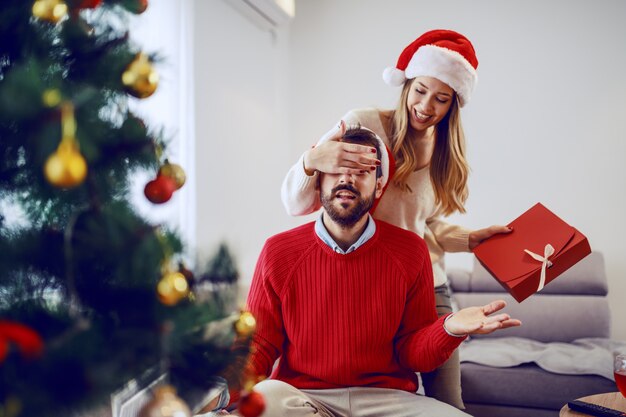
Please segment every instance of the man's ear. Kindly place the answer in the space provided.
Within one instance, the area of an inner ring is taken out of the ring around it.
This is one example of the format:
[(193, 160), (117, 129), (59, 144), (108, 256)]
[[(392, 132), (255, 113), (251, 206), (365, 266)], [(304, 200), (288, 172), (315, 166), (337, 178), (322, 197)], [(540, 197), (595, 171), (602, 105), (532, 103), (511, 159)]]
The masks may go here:
[(383, 192), (382, 177), (378, 177), (376, 181), (375, 195), (375, 199), (377, 199), (381, 197)]

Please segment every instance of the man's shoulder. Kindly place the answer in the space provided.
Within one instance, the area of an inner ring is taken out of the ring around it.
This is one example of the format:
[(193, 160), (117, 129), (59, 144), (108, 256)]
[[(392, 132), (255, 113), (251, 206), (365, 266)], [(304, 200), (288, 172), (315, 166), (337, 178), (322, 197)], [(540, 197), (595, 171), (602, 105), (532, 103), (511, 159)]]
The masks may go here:
[(265, 245), (265, 249), (273, 252), (288, 253), (293, 253), (308, 247), (315, 242), (314, 222), (309, 222), (302, 225), (276, 234), (267, 239)]
[(278, 294), (282, 294), (283, 290), (290, 280), (291, 273), (310, 252), (316, 244), (315, 239), (314, 222), (310, 222), (300, 226), (274, 235), (267, 239), (258, 260), (254, 276), (272, 283), (271, 284)]
[(411, 231), (404, 229), (381, 220), (376, 220), (376, 225), (380, 230), (380, 238), (382, 243), (387, 247), (393, 248), (393, 250), (406, 251), (415, 251), (415, 249), (428, 251), (426, 244), (423, 238)]
[(415, 233), (383, 221), (377, 220), (376, 222), (377, 228), (380, 232), (379, 245), (398, 266), (407, 273), (407, 276), (413, 279), (420, 275), (420, 271), (426, 266), (430, 267), (431, 262), (428, 248), (423, 238)]
[(420, 236), (413, 232), (394, 225), (385, 221), (379, 219), (375, 219), (376, 226), (380, 228), (382, 233), (389, 238), (391, 236), (406, 239), (420, 241), (424, 241)]

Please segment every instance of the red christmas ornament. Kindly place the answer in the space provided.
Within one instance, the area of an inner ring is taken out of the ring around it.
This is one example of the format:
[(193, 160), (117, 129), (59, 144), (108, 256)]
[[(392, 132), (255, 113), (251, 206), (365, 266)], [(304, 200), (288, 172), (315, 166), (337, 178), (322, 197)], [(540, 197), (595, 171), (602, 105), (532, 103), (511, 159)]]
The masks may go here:
[(5, 320), (0, 320), (0, 363), (3, 362), (8, 354), (9, 342), (13, 342), (17, 346), (19, 351), (24, 358), (31, 359), (38, 357), (43, 353), (44, 345), (42, 338), (35, 330), (19, 323)]
[(166, 176), (161, 175), (157, 175), (156, 179), (153, 180), (147, 183), (144, 189), (144, 194), (148, 200), (155, 204), (159, 204), (167, 202), (171, 197), (173, 193), (176, 189), (176, 183), (173, 179)]
[(251, 391), (251, 392), (241, 398), (239, 402), (238, 409), (240, 413), (243, 417), (257, 417), (261, 415), (265, 409), (265, 401), (263, 395), (255, 391)]
[(102, 0), (83, 0), (79, 2), (78, 8), (80, 9), (95, 8), (99, 7), (102, 2)]
[(142, 13), (147, 9), (148, 5), (148, 0), (122, 0), (121, 5), (129, 11), (136, 14), (140, 14)]
[(148, 5), (148, 0), (140, 0), (138, 1), (139, 5), (137, 13), (142, 13), (147, 9)]
[(2, 363), (5, 359), (8, 354), (8, 341), (5, 339), (4, 338), (0, 338), (0, 363)]

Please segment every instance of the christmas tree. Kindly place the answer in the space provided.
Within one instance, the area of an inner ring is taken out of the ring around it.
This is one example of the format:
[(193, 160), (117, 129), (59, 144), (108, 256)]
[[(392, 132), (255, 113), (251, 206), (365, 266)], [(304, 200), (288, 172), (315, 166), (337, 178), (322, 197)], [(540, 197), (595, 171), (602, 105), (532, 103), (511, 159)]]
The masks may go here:
[(215, 297), (199, 297), (193, 285), (203, 273), (189, 271), (182, 262), (185, 246), (176, 233), (142, 219), (129, 201), (129, 184), (136, 169), (153, 170), (155, 178), (145, 186), (145, 197), (155, 204), (165, 203), (186, 182), (183, 168), (167, 160), (166, 141), (129, 109), (129, 101), (151, 96), (159, 85), (153, 57), (129, 41), (128, 16), (142, 13), (148, 5), (146, 0), (2, 0), (0, 20), (0, 417), (72, 415), (109, 402), (110, 394), (141, 375), (160, 375), (165, 386), (175, 388), (178, 396), (168, 389), (153, 401), (163, 401), (187, 416), (194, 407), (190, 393), (207, 392), (228, 366), (233, 373), (247, 352), (244, 343), (231, 348), (235, 338), (246, 340), (254, 328), (254, 319), (245, 314), (232, 314)]

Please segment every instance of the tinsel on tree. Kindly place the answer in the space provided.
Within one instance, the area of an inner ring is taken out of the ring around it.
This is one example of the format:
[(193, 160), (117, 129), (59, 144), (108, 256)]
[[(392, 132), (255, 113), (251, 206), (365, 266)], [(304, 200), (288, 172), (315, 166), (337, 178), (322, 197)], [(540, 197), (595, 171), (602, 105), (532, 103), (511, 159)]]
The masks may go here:
[(168, 161), (165, 141), (129, 109), (129, 100), (139, 100), (153, 94), (159, 82), (152, 55), (130, 41), (128, 17), (146, 10), (147, 0), (3, 0), (0, 9), (0, 417), (64, 416), (108, 402), (111, 393), (149, 371), (165, 372), (167, 385), (173, 386), (184, 401), (187, 393), (208, 390), (228, 365), (237, 362), (237, 351), (230, 347), (235, 336), (249, 337), (255, 321), (244, 314), (224, 329), (213, 325), (233, 316), (218, 303), (199, 302), (192, 287), (194, 274), (181, 263), (184, 245), (176, 234), (139, 217), (129, 200), (129, 186), (133, 172), (140, 168), (154, 171), (154, 179), (145, 185), (145, 197), (156, 204), (165, 203), (185, 182), (184, 168)]

